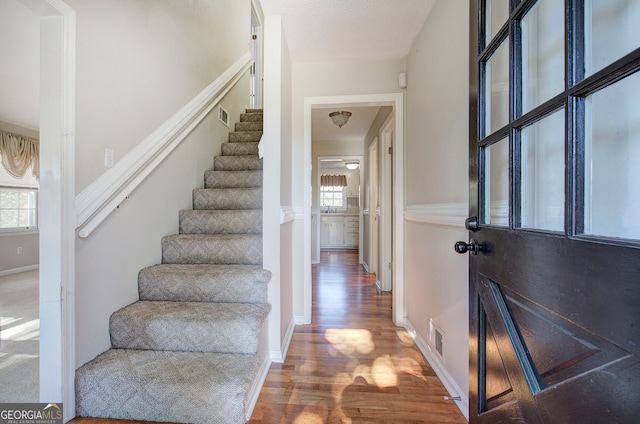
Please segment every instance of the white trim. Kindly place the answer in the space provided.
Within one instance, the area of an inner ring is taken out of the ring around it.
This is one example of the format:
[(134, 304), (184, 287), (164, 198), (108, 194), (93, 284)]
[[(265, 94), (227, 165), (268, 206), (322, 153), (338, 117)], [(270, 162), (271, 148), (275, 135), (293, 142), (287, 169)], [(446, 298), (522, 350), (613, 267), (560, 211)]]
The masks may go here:
[(121, 203), (127, 198), (182, 141), (221, 100), (251, 66), (251, 55), (248, 51), (237, 61), (199, 94), (135, 147), (119, 161), (76, 196), (76, 227), (80, 228), (79, 237), (87, 237)]
[(292, 339), (296, 324), (296, 319), (294, 318), (289, 324), (280, 347), (280, 351), (270, 351), (270, 357), (272, 362), (279, 363), (284, 363), (286, 358), (287, 353)]
[(296, 214), (294, 208), (291, 206), (281, 206), (280, 221), (281, 225), (292, 221), (296, 218)]
[(7, 269), (9, 270), (0, 271), (0, 277), (30, 271), (34, 270), (39, 269), (39, 264), (34, 264), (36, 265), (31, 265), (17, 268)]
[(469, 402), (468, 393), (465, 393), (456, 382), (452, 375), (448, 371), (443, 363), (439, 360), (439, 356), (437, 352), (433, 352), (429, 345), (420, 335), (416, 330), (412, 323), (407, 319), (404, 326), (429, 364), (441, 381), (448, 392), (450, 397), (460, 396), (461, 401), (454, 401), (467, 420), (469, 420)]
[(413, 222), (437, 226), (449, 227), (459, 229), (465, 229), (465, 221), (468, 216), (469, 210), (468, 203), (464, 202), (458, 203), (425, 204), (419, 205), (411, 205), (406, 208), (404, 214), (404, 219), (409, 222)]
[[(383, 106), (392, 106), (394, 113), (394, 151), (393, 158), (394, 184), (395, 188), (393, 205), (395, 209), (393, 214), (394, 260), (398, 265), (393, 267), (392, 281), (394, 294), (393, 299), (393, 321), (399, 326), (404, 320), (405, 313), (404, 266), (404, 222), (403, 218), (405, 199), (404, 176), (404, 93), (384, 93), (377, 94), (313, 97), (304, 97), (303, 156), (304, 171), (303, 180), (303, 188), (311, 187), (312, 146), (311, 129), (311, 109), (318, 107)], [(303, 307), (305, 323), (311, 323), (312, 300), (311, 253), (311, 190), (305, 189), (304, 193), (303, 256), (304, 260), (303, 269)]]
[(40, 400), (44, 402), (61, 402), (65, 404), (63, 420), (67, 421), (75, 416), (75, 248), (75, 234), (74, 205), (75, 183), (76, 29), (76, 12), (61, 0), (22, 0), (19, 2), (36, 14), (40, 19), (40, 138), (41, 145), (40, 218), (39, 248), (40, 252), (40, 352), (47, 352), (40, 355)]
[(257, 378), (253, 381), (248, 393), (247, 398), (247, 405), (245, 409), (245, 413), (246, 421), (250, 420), (252, 414), (267, 376), (272, 362), (269, 358), (265, 356), (261, 364), (259, 369)]
[(297, 315), (295, 316), (294, 317), (294, 323), (297, 325), (304, 325), (304, 316), (301, 316)]
[[(295, 215), (295, 220), (304, 220), (304, 208), (302, 207), (294, 207)], [(319, 212), (318, 213), (319, 215)]]
[(361, 264), (367, 273), (369, 273), (369, 268), (367, 263), (363, 261), (362, 260)]

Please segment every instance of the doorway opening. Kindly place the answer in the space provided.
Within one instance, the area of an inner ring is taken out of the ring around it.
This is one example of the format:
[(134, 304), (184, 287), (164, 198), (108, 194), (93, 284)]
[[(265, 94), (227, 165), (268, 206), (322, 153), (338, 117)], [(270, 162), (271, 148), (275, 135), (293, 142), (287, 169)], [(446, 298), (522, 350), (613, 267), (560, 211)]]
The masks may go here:
[[(389, 159), (395, 163), (389, 172), (394, 172), (393, 179), (395, 189), (392, 193), (390, 185), (378, 191), (387, 193), (388, 199), (394, 198), (387, 207), (401, 208), (404, 203), (403, 186), (404, 182), (401, 170), (403, 169), (403, 126), (404, 118), (402, 93), (380, 94), (305, 98), (304, 127), (304, 141), (305, 187), (313, 187), (312, 169), (319, 169), (319, 164), (313, 161), (313, 157), (324, 156), (318, 153), (312, 131), (312, 112), (317, 109), (328, 109), (341, 110), (360, 107), (391, 107), (391, 125), (394, 136), (392, 140), (394, 155)], [(303, 323), (311, 323), (312, 288), (311, 273), (313, 241), (317, 241), (313, 237), (314, 229), (320, 228), (318, 204), (314, 203), (313, 190), (305, 191), (304, 206), (304, 280), (303, 284), (304, 300), (304, 312)], [(390, 227), (389, 231), (393, 238), (389, 238), (385, 252), (388, 256), (388, 263), (393, 263), (395, 258), (403, 258), (404, 237), (402, 220), (392, 217), (402, 217), (403, 210), (399, 209), (386, 218)], [(404, 286), (402, 266), (390, 268), (390, 290), (394, 291), (393, 320), (396, 325), (404, 325)], [(367, 209), (366, 202), (371, 201), (370, 188), (361, 187), (362, 208), (362, 217), (366, 220), (364, 213)], [(363, 137), (357, 155), (361, 156), (366, 168), (368, 160)], [(369, 226), (366, 224), (359, 229), (364, 232), (362, 239), (368, 238)], [(368, 179), (366, 169), (361, 174), (361, 178)], [(370, 204), (368, 214), (372, 214)]]

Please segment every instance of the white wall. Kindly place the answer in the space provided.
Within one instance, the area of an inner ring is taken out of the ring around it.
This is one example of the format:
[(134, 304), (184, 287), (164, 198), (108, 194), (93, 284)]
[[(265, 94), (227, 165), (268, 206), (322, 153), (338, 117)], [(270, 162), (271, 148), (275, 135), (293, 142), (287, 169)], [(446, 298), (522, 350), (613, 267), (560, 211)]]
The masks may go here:
[[(0, 66), (0, 124), (0, 130), (38, 139), (39, 117), (40, 55), (40, 18), (22, 4), (12, 0), (0, 1), (0, 50), (2, 54), (2, 66)], [(0, 234), (0, 275), (18, 270), (37, 267), (39, 260), (39, 235), (37, 231), (25, 233)], [(0, 185), (27, 187), (38, 187), (38, 182), (29, 170), (22, 179), (14, 179), (0, 164)], [(22, 254), (17, 254), (17, 247), (22, 247)]]
[[(105, 171), (103, 164), (105, 147), (114, 148), (116, 161), (176, 112), (238, 59), (249, 50), (249, 35), (251, 18), (250, 1), (196, 0), (184, 3), (167, 0), (117, 0), (106, 2), (88, 2), (80, 0), (68, 0), (69, 5), (77, 11), (77, 42), (76, 186), (78, 193)], [(204, 170), (212, 168), (213, 156), (219, 153), (221, 143), (227, 140), (228, 128), (218, 122), (215, 108), (150, 177), (86, 239), (76, 238), (76, 366), (81, 365), (109, 347), (108, 317), (116, 310), (137, 299), (137, 273), (142, 267), (160, 262), (160, 242), (162, 236), (178, 232), (178, 209), (191, 207), (191, 190), (202, 186)], [(240, 111), (249, 103), (248, 78), (247, 74), (222, 102), (232, 121), (238, 121)]]
[(282, 222), (282, 209), (291, 209), (291, 106), (288, 100), (291, 96), (291, 62), (280, 16), (265, 16), (264, 105), (264, 129), (262, 141), (264, 150), (263, 169), (263, 267), (272, 272), (268, 293), (273, 312), (269, 315), (269, 345), (272, 360), (280, 362), (284, 360), (285, 350), (293, 328), (292, 295), (292, 269), (293, 247), (291, 235), (296, 222)]
[[(467, 240), (468, 234), (464, 227), (464, 217), (468, 207), (468, 23), (469, 7), (467, 3), (438, 0), (415, 42), (407, 59), (408, 86), (406, 101), (406, 180), (407, 210), (412, 212), (410, 220), (406, 220), (406, 278), (408, 326), (416, 330), (418, 343), (427, 351), (441, 378), (454, 396), (461, 395), (464, 401), (457, 403), (466, 415), (468, 400), (468, 257), (454, 253), (453, 244), (458, 240)], [(445, 336), (444, 360), (435, 354), (429, 344), (429, 318), (442, 330)], [(433, 218), (434, 209), (444, 210), (460, 223), (449, 226), (440, 225)]]
[(0, 121), (6, 122), (37, 130), (39, 126), (39, 109), (40, 53), (40, 20), (38, 16), (21, 4), (13, 0), (5, 0), (0, 2), (0, 52), (2, 52), (2, 64), (0, 70)]
[(68, 4), (77, 12), (77, 66), (76, 189), (78, 193), (104, 172), (104, 147), (115, 149), (115, 159), (119, 160), (133, 147), (170, 117), (244, 54), (249, 50), (250, 16), (250, 0), (231, 2), (223, 0), (179, 2), (168, 0), (115, 0), (104, 2), (69, 0)]

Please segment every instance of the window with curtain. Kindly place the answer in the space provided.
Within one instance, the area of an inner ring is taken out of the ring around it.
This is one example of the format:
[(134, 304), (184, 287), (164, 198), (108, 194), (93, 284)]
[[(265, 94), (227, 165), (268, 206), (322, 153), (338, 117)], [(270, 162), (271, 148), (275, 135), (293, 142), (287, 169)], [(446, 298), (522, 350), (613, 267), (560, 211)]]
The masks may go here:
[(347, 179), (345, 175), (322, 174), (321, 177), (320, 200), (320, 206), (322, 207), (342, 209), (346, 208)]

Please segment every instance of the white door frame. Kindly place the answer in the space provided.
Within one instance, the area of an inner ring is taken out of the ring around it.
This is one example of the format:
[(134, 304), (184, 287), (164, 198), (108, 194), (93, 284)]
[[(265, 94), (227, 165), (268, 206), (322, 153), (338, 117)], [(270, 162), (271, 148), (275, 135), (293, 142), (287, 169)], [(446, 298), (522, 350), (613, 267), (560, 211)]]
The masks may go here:
[(377, 214), (379, 177), (378, 176), (378, 137), (376, 136), (369, 146), (369, 159), (368, 163), (369, 171), (369, 193), (367, 209), (367, 213), (369, 216), (369, 228), (368, 265), (368, 272), (378, 274), (378, 245), (379, 241), (378, 234), (378, 218)]
[[(392, 318), (395, 325), (404, 326), (405, 321), (404, 258), (404, 224), (402, 219), (404, 210), (404, 93), (387, 93), (378, 94), (314, 97), (305, 97), (304, 102), (304, 136), (303, 145), (304, 181), (303, 187), (307, 188), (311, 187), (312, 154), (311, 119), (311, 112), (313, 108), (369, 106), (392, 106), (394, 117), (394, 177), (395, 189), (393, 193), (394, 198), (393, 231), (394, 242), (393, 261), (395, 265), (392, 272), (392, 280), (394, 293)], [(303, 303), (304, 323), (311, 323), (312, 297), (311, 247), (311, 190), (304, 189), (304, 206), (303, 218), (304, 232), (303, 236), (304, 250)]]
[(385, 291), (392, 291), (393, 274), (389, 264), (396, 265), (393, 258), (392, 223), (392, 197), (394, 193), (392, 185), (392, 162), (394, 155), (389, 153), (389, 150), (393, 151), (393, 116), (389, 116), (380, 128), (380, 136), (379, 157), (383, 159), (380, 162), (381, 167), (378, 174), (378, 182), (380, 186), (380, 197), (379, 238), (380, 254), (378, 258), (378, 271), (377, 276), (380, 290)]
[(75, 75), (76, 13), (63, 0), (18, 0), (40, 17), (40, 188), (39, 192), (40, 262), (40, 402), (64, 403), (64, 421), (75, 417), (75, 318), (74, 314), (75, 268)]
[(252, 25), (251, 34), (252, 37), (255, 29), (256, 40), (251, 39), (250, 41), (252, 57), (254, 61), (255, 79), (253, 86), (253, 95), (250, 107), (255, 108), (262, 108), (263, 98), (263, 53), (264, 49), (263, 44), (264, 35), (263, 37), (264, 15), (258, 0), (251, 0)]

